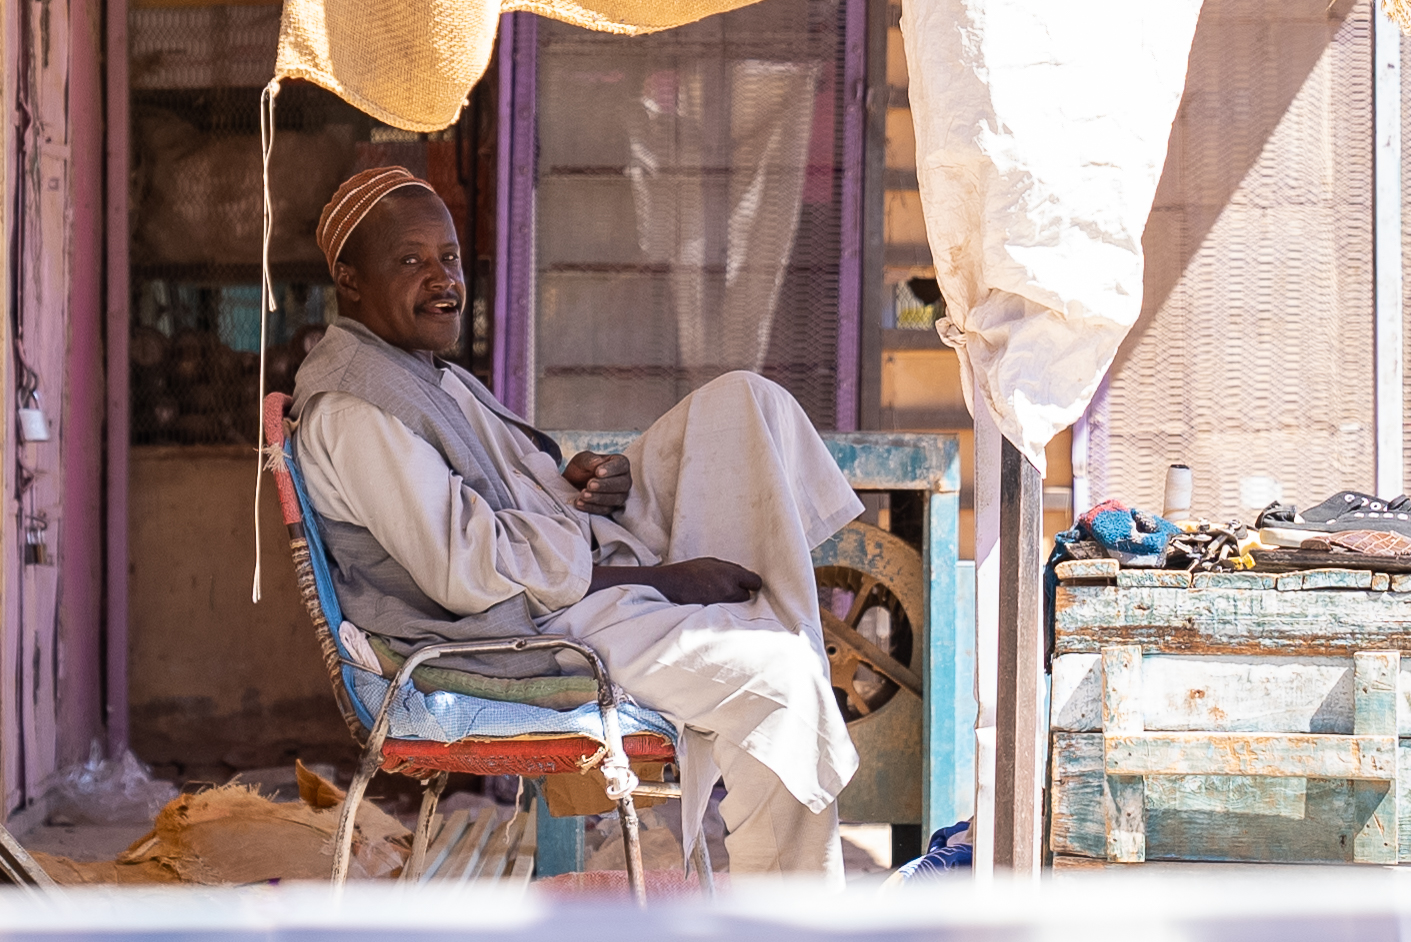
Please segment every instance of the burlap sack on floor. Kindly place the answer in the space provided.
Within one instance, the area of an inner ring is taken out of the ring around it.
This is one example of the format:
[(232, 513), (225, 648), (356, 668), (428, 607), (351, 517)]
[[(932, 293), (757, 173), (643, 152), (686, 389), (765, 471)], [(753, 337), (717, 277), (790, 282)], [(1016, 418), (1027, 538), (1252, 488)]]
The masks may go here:
[(750, 0), (426, 0), (285, 0), (275, 76), (305, 79), (326, 88), (378, 120), (409, 131), (432, 132), (453, 124), (469, 91), (484, 72), (492, 54), (500, 13), (530, 12), (598, 31), (635, 35), (676, 27), (756, 2)]

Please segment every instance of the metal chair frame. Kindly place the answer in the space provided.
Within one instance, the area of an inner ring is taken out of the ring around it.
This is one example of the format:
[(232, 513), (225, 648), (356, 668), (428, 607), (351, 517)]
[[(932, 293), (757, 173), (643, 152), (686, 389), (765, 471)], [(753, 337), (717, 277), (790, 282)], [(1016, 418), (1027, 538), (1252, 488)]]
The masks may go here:
[[(289, 467), (297, 467), (283, 428), (290, 400), (286, 395), (271, 392), (265, 399), (264, 418), (269, 449), (268, 467), (276, 478), (284, 519), (288, 530), (300, 591), (319, 638), (342, 713), (355, 738), (364, 748), (341, 810), (335, 838), (331, 880), (340, 893), (347, 880), (357, 811), (372, 777), (384, 766), (384, 747), (389, 738), (391, 709), (399, 692), (409, 684), (416, 668), (437, 658), (450, 655), (506, 653), (561, 649), (573, 651), (589, 664), (598, 688), (597, 703), (603, 720), (605, 748), (598, 764), (606, 779), (608, 797), (616, 803), (621, 818), (628, 880), (636, 904), (645, 905), (645, 880), (642, 867), (638, 820), (632, 796), (681, 799), (678, 783), (640, 783), (631, 771), (621, 732), (618, 695), (604, 662), (590, 646), (562, 636), (544, 636), (429, 645), (410, 654), (391, 681), (369, 731), (350, 704), (353, 695), (340, 675), (344, 660), (325, 615), (312, 560), (313, 547), (307, 536), (298, 487)], [(425, 869), (432, 820), (449, 773), (442, 769), (423, 781), (423, 798), (404, 879), (418, 881)], [(714, 896), (713, 873), (704, 836), (696, 842), (690, 861), (706, 896)]]
[[(612, 768), (627, 769), (628, 761), (623, 744), (618, 711), (618, 697), (605, 665), (592, 647), (562, 636), (545, 635), (540, 637), (431, 645), (418, 650), (408, 657), (388, 687), (345, 800), (336, 834), (332, 881), (339, 888), (347, 881), (356, 812), (370, 781), (383, 764), (383, 746), (388, 737), (391, 710), (398, 692), (411, 682), (412, 672), (423, 663), (448, 655), (487, 654), (562, 649), (574, 651), (591, 666), (598, 688), (597, 702), (603, 721), (607, 751), (600, 762), (609, 780), (609, 798), (613, 797)], [(645, 885), (640, 846), (639, 827), (633, 795), (680, 799), (680, 785), (673, 783), (641, 783), (628, 771), (629, 790), (615, 799), (622, 824), (628, 880), (636, 902), (645, 904)], [(425, 781), (422, 804), (404, 879), (417, 881), (424, 869), (432, 819), (448, 773), (442, 772)], [(714, 895), (713, 876), (706, 841), (702, 835), (693, 851), (691, 862), (706, 895)]]

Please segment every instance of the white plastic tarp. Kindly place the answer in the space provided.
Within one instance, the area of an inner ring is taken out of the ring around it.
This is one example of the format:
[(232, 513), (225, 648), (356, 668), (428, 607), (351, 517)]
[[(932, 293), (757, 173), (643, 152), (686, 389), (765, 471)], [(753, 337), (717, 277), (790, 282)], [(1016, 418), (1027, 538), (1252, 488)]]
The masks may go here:
[(936, 325), (944, 341), (957, 349), (967, 401), (973, 415), (978, 393), (1001, 431), (1042, 473), (1046, 443), (1081, 416), (1141, 310), (1143, 286), (1142, 234), (1151, 209), (1183, 87), (1201, 0), (905, 0), (902, 17), (923, 213), (948, 316)]

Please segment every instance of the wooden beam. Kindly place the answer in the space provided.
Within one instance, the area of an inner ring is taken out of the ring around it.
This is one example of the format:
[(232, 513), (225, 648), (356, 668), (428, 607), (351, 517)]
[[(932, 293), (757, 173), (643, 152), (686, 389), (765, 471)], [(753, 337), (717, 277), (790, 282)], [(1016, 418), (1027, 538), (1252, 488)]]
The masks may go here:
[[(1145, 829), (1145, 780), (1140, 776), (1107, 774), (1104, 778), (1104, 810), (1107, 856), (1113, 862), (1144, 862), (1146, 852)], [(1138, 646), (1112, 646), (1102, 651), (1103, 677), (1103, 728), (1106, 734), (1140, 735), (1143, 731), (1142, 696), (1142, 649)]]
[(1056, 589), (1056, 653), (1099, 653), (1104, 646), (1121, 643), (1140, 644), (1148, 654), (1320, 656), (1349, 657), (1362, 650), (1411, 650), (1411, 594), (1343, 589), (1307, 591), (1258, 591), (1224, 588), (1126, 588), (1061, 585)]
[[(1396, 736), (1398, 731), (1398, 683), (1400, 671), (1400, 652), (1360, 652), (1354, 655), (1354, 731), (1355, 735)], [(1353, 860), (1360, 863), (1396, 864), (1399, 856), (1399, 830), (1397, 764), (1394, 756), (1391, 767), (1393, 775), (1390, 781), (1353, 781), (1353, 799), (1356, 818), (1363, 823), (1354, 839)]]
[(1038, 470), (1007, 439), (1001, 442), (1000, 481), (1000, 577), (996, 712), (994, 863), (1020, 874), (1037, 874), (1039, 867), (1042, 773), (1041, 707), (1043, 668), (1042, 593), (1042, 481)]
[(1396, 778), (1396, 736), (1348, 736), (1290, 733), (1148, 732), (1132, 735), (1105, 735), (1105, 769), (1108, 775), (1232, 775), (1262, 777), (1332, 778), (1389, 782)]

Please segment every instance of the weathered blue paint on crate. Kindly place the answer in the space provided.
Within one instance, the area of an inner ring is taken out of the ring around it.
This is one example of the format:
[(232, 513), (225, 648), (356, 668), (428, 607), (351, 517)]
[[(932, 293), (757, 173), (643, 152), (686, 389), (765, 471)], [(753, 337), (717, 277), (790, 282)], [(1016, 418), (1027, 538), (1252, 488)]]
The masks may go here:
[(537, 847), (535, 859), (535, 878), (541, 878), (583, 870), (585, 853), (585, 820), (582, 816), (556, 817), (551, 816), (545, 799), (540, 795), (535, 798), (537, 805)]

